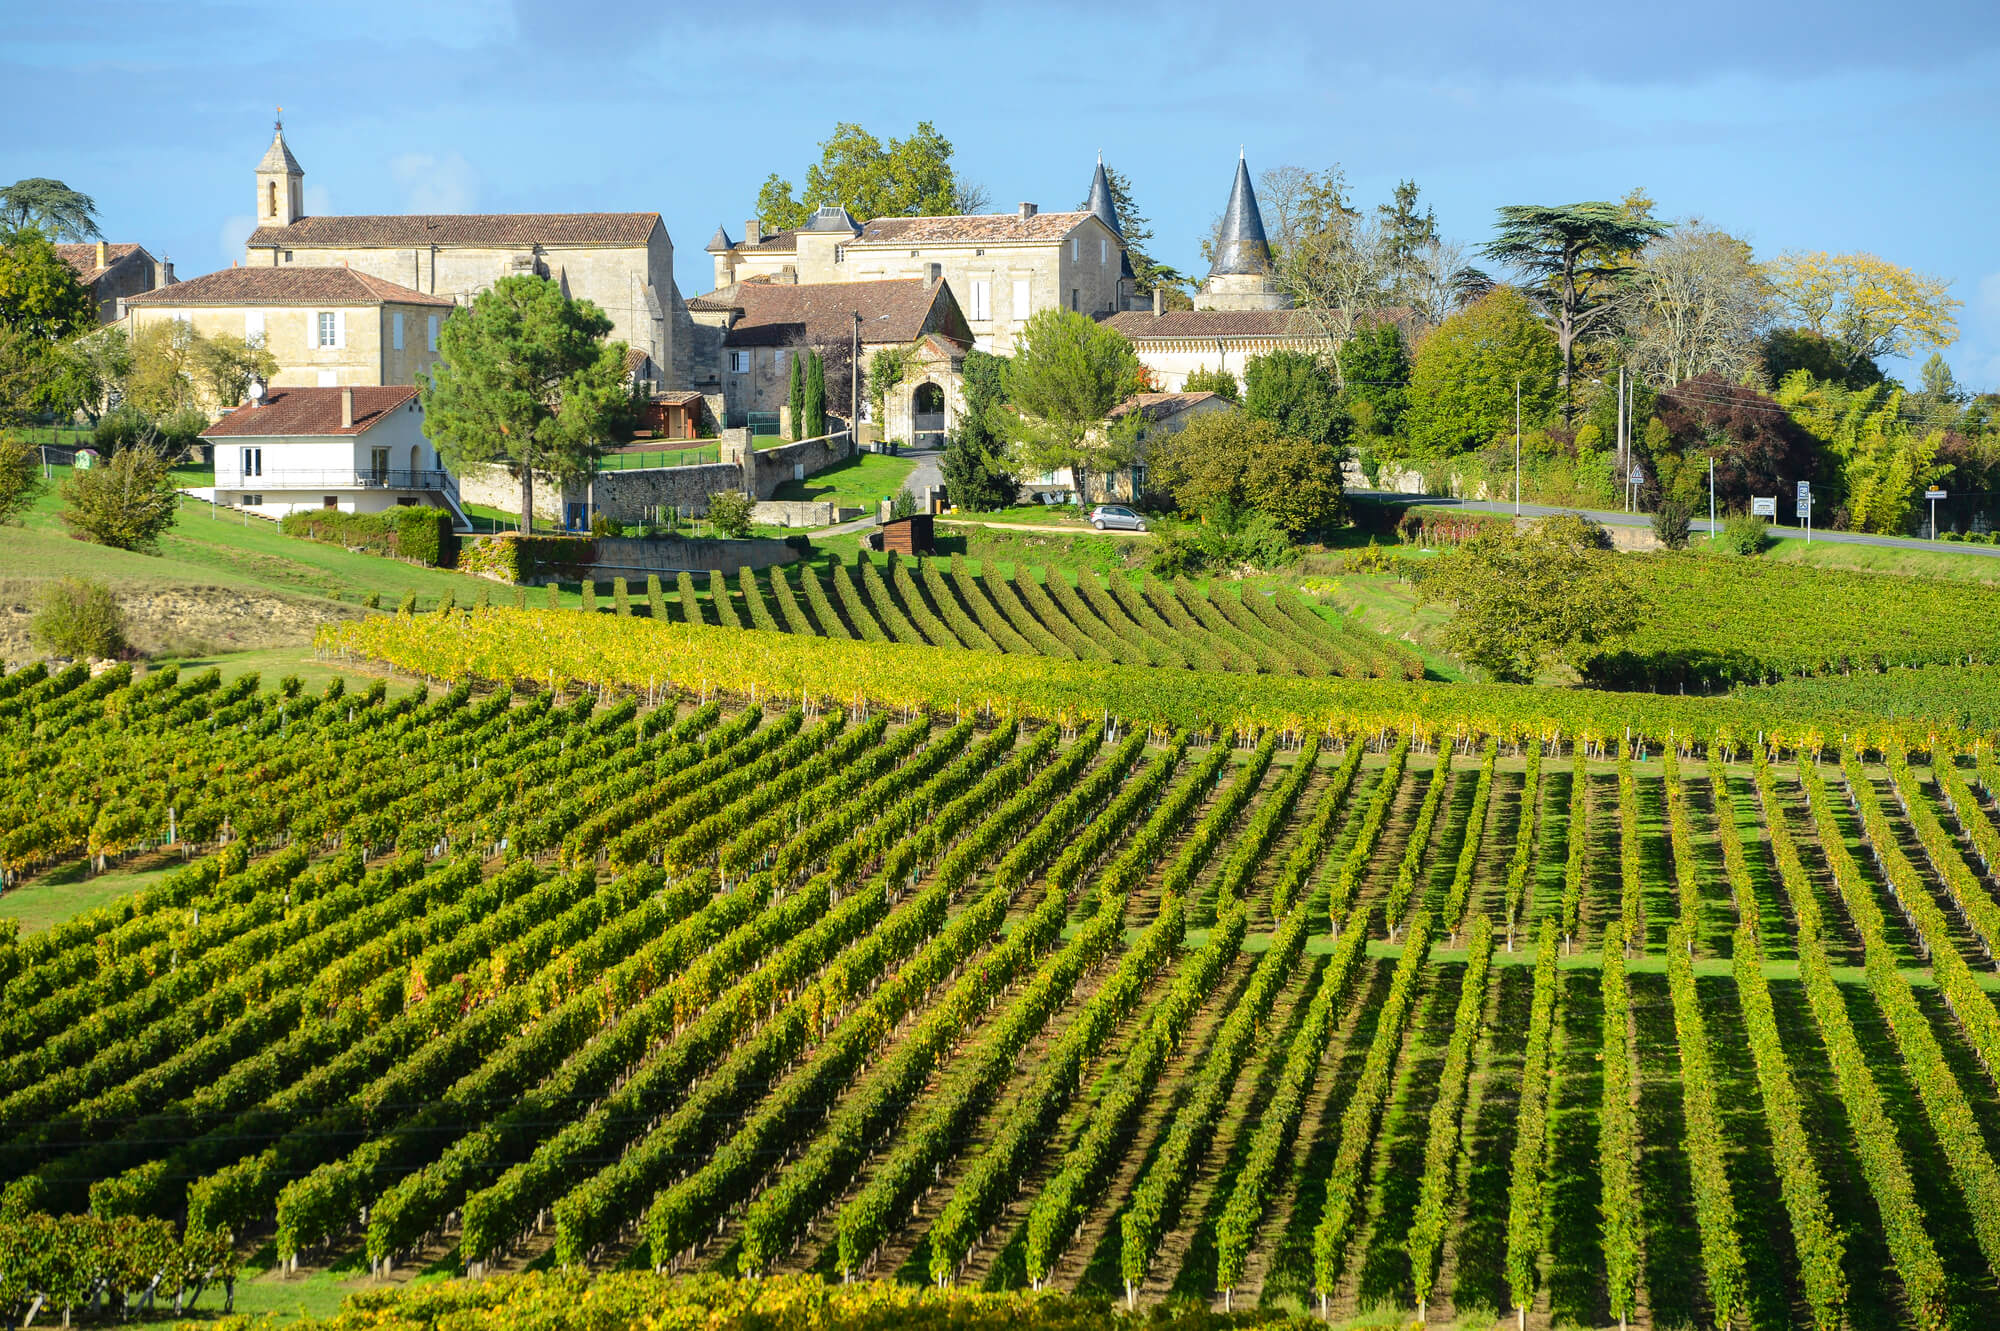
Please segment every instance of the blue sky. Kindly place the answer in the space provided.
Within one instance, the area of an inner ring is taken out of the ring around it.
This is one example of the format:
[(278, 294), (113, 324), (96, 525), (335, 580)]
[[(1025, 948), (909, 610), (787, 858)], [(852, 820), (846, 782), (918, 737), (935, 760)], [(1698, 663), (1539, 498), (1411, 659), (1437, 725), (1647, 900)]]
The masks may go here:
[(2000, 6), (1989, 0), (1909, 0), (1895, 7), (1715, 0), (1626, 9), (1586, 3), (1266, 6), (1119, 6), (807, 0), (662, 5), (656, 0), (318, 0), (313, 4), (0, 2), (0, 179), (53, 175), (97, 198), (107, 235), (171, 255), (182, 277), (228, 266), (250, 224), (251, 174), (281, 103), (313, 212), (659, 210), (673, 235), (684, 295), (710, 285), (703, 245), (720, 221), (736, 236), (767, 172), (799, 180), (835, 120), (856, 120), (886, 139), (928, 118), (956, 145), (958, 166), (1001, 206), (1075, 207), (1098, 151), (1132, 177), (1160, 259), (1199, 273), (1198, 241), (1223, 204), (1239, 144), (1254, 167), (1344, 165), (1358, 202), (1381, 202), (1400, 178), (1415, 178), (1448, 236), (1476, 245), (1499, 204), (1613, 198), (1643, 184), (1669, 217), (1696, 215), (1748, 237), (1760, 252), (1863, 249), (1950, 278), (1965, 306), (1950, 360), (1966, 385), (2000, 390), (2000, 65)]

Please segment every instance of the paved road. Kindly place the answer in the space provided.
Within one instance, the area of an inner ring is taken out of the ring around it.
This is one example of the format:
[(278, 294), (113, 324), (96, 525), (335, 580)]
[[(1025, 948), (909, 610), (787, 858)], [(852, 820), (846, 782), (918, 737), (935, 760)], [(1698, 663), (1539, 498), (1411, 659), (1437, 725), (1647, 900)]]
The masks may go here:
[(1034, 532), (1044, 532), (1071, 535), (1106, 535), (1150, 538), (1152, 532), (1121, 529), (1109, 529), (1099, 532), (1087, 525), (1059, 525), (990, 521), (971, 518), (941, 517), (937, 521), (954, 525), (975, 525), (988, 528)]
[[(2000, 546), (1933, 542), (1920, 539), (1814, 529), (1812, 541), (1962, 554), (2000, 559)], [(1447, 497), (1409, 495), (1374, 491), (1350, 491), (1353, 496), (1394, 503), (1448, 507), (1475, 512), (1512, 515), (1516, 510), (1511, 502), (1457, 500)], [(1650, 526), (1651, 515), (1614, 511), (1581, 509), (1523, 503), (1518, 511), (1524, 517), (1538, 517), (1561, 513), (1579, 512), (1605, 525)], [(1802, 528), (1773, 526), (1769, 530), (1773, 539), (1804, 539)], [(1706, 516), (1698, 517), (1693, 527), (1698, 534), (1706, 528)]]

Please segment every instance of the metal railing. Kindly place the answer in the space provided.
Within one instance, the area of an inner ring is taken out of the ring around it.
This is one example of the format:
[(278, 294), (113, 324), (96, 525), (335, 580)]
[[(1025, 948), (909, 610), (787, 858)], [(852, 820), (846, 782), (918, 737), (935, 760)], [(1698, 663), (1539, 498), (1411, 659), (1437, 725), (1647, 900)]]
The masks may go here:
[(673, 450), (607, 453), (601, 456), (598, 466), (599, 471), (645, 470), (718, 463), (719, 459), (719, 446), (707, 445)]
[(310, 469), (272, 468), (247, 477), (238, 470), (217, 468), (216, 488), (241, 490), (330, 488), (335, 489), (388, 489), (435, 490), (457, 495), (458, 487), (448, 472), (440, 470)]

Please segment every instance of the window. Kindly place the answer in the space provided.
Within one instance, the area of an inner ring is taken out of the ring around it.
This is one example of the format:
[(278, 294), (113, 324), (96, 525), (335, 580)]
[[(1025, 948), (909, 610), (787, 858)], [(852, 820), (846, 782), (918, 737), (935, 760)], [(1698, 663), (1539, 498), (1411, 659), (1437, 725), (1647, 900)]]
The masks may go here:
[(1070, 249), (1072, 262), (1078, 261), (1080, 257), (1080, 239), (1072, 236)]
[(1072, 288), (1070, 295), (1070, 308), (1073, 312), (1080, 310), (1080, 289)]
[(970, 319), (974, 321), (986, 321), (991, 319), (991, 281), (986, 279), (974, 279), (970, 286), (971, 302)]
[(335, 348), (338, 344), (338, 329), (339, 317), (337, 312), (323, 311), (316, 315), (316, 346), (320, 348)]
[(1100, 236), (1100, 265), (1104, 265), (1108, 264), (1108, 240)]
[(259, 494), (245, 493), (239, 496), (239, 505), (243, 507), (254, 507), (263, 505), (263, 496)]
[(435, 353), (438, 349), (439, 327), (439, 316), (432, 315), (428, 317), (427, 338), (427, 349)]
[(338, 508), (338, 497), (334, 495), (328, 495), (323, 497), (323, 508), (329, 510), (334, 510)]
[(750, 369), (750, 352), (742, 350), (731, 351), (731, 366), (732, 372), (740, 374), (748, 373)]
[(261, 477), (261, 447), (242, 447), (239, 451), (239, 478)]
[(1023, 278), (1015, 278), (1012, 284), (1012, 301), (1011, 316), (1018, 321), (1026, 321), (1030, 312), (1030, 280)]
[(371, 447), (370, 466), (371, 475), (378, 484), (386, 484), (389, 471), (390, 450), (386, 447)]
[(269, 183), (267, 192), (268, 200), (267, 215), (273, 217), (277, 216), (277, 186), (275, 181)]
[(392, 349), (400, 351), (404, 349), (404, 315), (396, 312), (392, 317)]
[(245, 317), (245, 340), (247, 345), (256, 346), (263, 345), (266, 333), (266, 318), (263, 311), (247, 311)]
[(783, 347), (774, 351), (774, 369), (780, 373), (784, 372), (786, 351)]

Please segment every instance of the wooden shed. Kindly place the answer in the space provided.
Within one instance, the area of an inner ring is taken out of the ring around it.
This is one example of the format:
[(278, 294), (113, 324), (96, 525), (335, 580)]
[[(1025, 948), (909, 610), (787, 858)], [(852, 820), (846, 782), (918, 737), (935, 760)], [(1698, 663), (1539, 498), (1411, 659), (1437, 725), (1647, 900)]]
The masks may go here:
[(926, 555), (934, 553), (933, 518), (927, 514), (919, 514), (883, 523), (881, 530), (881, 546), (883, 550), (912, 555)]

